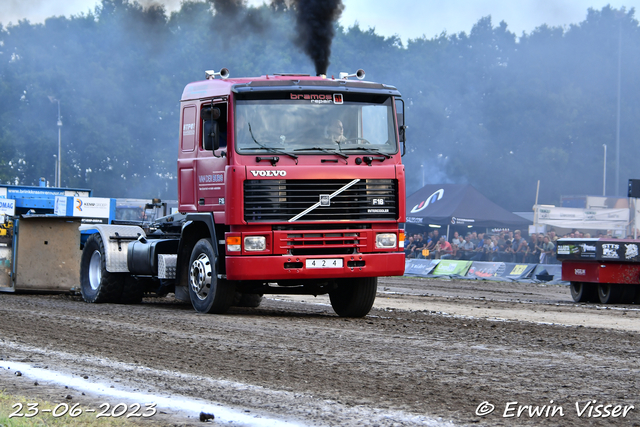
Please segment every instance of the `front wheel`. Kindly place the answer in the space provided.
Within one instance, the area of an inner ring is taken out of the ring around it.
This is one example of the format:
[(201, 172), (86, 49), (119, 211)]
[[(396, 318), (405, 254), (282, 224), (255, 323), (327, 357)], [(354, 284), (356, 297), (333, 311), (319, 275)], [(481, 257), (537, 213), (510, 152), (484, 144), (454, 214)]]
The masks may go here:
[(374, 303), (377, 291), (377, 277), (372, 278), (366, 278), (348, 279), (339, 281), (337, 288), (329, 292), (330, 302), (335, 312), (342, 317), (363, 317), (369, 313)]
[(215, 254), (212, 245), (208, 239), (201, 239), (195, 245), (192, 252), (189, 264), (189, 293), (192, 304), (196, 311), (202, 313), (212, 313), (221, 314), (227, 312), (233, 303), (235, 295), (235, 288), (232, 283), (224, 281), (218, 281), (217, 275)]
[(106, 265), (105, 249), (103, 241), (99, 233), (95, 233), (90, 236), (84, 246), (81, 258), (80, 278), (81, 284), (81, 291), (84, 301), (92, 303), (115, 303), (119, 302), (123, 292), (123, 287), (126, 274), (113, 273), (107, 272)]

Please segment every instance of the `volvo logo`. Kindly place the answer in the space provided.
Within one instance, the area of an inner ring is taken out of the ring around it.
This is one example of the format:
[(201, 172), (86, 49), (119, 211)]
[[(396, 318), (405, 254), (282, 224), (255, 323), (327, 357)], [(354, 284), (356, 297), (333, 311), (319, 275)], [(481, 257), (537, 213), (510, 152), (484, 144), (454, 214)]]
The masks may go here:
[(254, 177), (278, 177), (278, 176), (282, 177), (286, 176), (287, 172), (284, 170), (261, 170), (255, 171), (257, 170), (252, 170), (250, 171)]

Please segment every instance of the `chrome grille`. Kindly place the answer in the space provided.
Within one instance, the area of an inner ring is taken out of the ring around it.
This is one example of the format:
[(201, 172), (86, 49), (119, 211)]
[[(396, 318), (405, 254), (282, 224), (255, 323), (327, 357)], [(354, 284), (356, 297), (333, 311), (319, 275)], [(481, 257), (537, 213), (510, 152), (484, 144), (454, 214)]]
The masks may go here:
[[(244, 182), (244, 217), (247, 222), (286, 222), (320, 201), (321, 197), (332, 194), (351, 182), (353, 180), (249, 180)], [(297, 221), (355, 221), (397, 220), (398, 214), (397, 180), (363, 179), (331, 199), (328, 206), (320, 206), (301, 217)]]

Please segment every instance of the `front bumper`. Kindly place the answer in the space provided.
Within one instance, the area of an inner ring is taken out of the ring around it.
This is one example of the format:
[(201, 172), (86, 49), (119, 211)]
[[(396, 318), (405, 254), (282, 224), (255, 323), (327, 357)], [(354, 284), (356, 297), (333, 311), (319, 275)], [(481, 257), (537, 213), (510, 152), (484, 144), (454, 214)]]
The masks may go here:
[[(310, 279), (317, 279), (363, 277), (398, 276), (404, 274), (405, 262), (405, 252), (391, 252), (387, 253), (364, 254), (311, 256), (273, 255), (257, 256), (226, 256), (226, 263), (227, 280), (248, 281), (268, 281)], [(338, 268), (306, 268), (307, 259), (342, 259), (343, 266)]]

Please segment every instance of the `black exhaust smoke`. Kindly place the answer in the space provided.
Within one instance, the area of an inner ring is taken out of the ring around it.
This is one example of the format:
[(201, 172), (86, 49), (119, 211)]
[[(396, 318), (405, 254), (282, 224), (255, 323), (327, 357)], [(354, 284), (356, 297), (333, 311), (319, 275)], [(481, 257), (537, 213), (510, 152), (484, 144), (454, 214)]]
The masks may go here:
[(334, 24), (339, 18), (344, 8), (341, 0), (296, 0), (295, 4), (297, 11), (297, 31), (299, 36), (297, 43), (301, 48), (313, 61), (315, 65), (317, 75), (326, 74), (330, 62), (331, 46), (334, 35)]

